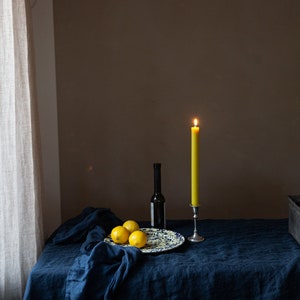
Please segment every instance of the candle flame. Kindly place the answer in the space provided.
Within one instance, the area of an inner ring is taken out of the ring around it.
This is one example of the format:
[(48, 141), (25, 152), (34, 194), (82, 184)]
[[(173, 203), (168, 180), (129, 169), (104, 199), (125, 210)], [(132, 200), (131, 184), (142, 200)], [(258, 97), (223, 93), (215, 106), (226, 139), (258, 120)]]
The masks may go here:
[(196, 117), (194, 120), (194, 127), (198, 126), (198, 119)]

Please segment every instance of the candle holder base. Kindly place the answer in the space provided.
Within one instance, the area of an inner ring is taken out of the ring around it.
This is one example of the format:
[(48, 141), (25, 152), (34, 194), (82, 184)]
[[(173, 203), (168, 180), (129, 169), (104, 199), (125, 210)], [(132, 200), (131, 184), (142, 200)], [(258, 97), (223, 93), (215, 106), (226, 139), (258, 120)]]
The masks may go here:
[(188, 240), (192, 242), (200, 242), (204, 241), (204, 238), (197, 233), (197, 225), (198, 215), (198, 211), (199, 207), (197, 206), (191, 206), (193, 210), (194, 229), (194, 232), (192, 236), (188, 237)]
[(204, 238), (201, 236), (197, 233), (197, 232), (192, 235), (193, 236), (188, 237), (188, 240), (192, 242), (200, 242), (204, 241)]

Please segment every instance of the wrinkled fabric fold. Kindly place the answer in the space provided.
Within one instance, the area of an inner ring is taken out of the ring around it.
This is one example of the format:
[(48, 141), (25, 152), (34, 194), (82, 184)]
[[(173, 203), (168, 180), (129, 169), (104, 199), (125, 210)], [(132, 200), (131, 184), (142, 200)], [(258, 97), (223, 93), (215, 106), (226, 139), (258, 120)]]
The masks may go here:
[(96, 226), (101, 227), (107, 235), (111, 230), (114, 227), (122, 224), (122, 221), (112, 213), (110, 209), (104, 208), (98, 208), (88, 207), (83, 210), (79, 215), (67, 221), (60, 226), (50, 237), (47, 242), (52, 242), (55, 244), (68, 244), (73, 243), (84, 242), (88, 233)]
[(79, 215), (67, 221), (60, 226), (49, 239), (49, 243), (56, 245), (62, 245), (78, 243), (82, 243), (80, 249), (80, 255), (76, 257), (68, 273), (66, 280), (66, 284), (65, 299), (111, 299), (114, 293), (127, 276), (138, 260), (141, 253), (139, 249), (132, 247), (113, 246), (103, 242), (104, 238), (108, 235), (113, 227), (122, 224), (122, 221), (111, 212), (110, 209), (88, 207), (82, 211)]
[(103, 242), (99, 242), (93, 249), (90, 254), (85, 253), (78, 257), (76, 259), (68, 274), (66, 282), (66, 294), (65, 299), (72, 300), (87, 299), (91, 300), (96, 299), (113, 299), (113, 296), (119, 285), (123, 282), (137, 262), (142, 252), (138, 248), (132, 247), (113, 246)]

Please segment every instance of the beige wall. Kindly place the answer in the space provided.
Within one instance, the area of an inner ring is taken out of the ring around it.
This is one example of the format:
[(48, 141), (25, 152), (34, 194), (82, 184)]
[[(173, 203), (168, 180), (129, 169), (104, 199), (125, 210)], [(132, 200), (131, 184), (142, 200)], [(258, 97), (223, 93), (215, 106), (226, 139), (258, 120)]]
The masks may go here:
[(199, 116), (201, 124), (201, 153), (200, 172), (201, 218), (276, 218), (287, 217), (287, 195), (300, 193), (300, 87), (299, 82), (300, 60), (300, 1), (257, 1), (184, 1), (180, 0), (148, 1), (78, 1), (55, 0), (54, 7), (58, 108), (62, 217), (66, 219), (81, 211), (85, 206), (109, 207), (121, 218), (149, 219), (149, 203), (152, 192), (152, 162), (162, 162), (163, 192), (167, 200), (167, 218), (190, 218), (190, 125), (193, 116)]
[(44, 218), (44, 226), (45, 236), (48, 237), (52, 232), (61, 222), (60, 184), (59, 169), (58, 136), (57, 113), (56, 83), (55, 66), (54, 36), (53, 15), (53, 11), (52, 0), (45, 0), (41, 1), (32, 1), (33, 5), (32, 9), (33, 27), (36, 68), (37, 91), (39, 107), (42, 151), (44, 186), (43, 208)]

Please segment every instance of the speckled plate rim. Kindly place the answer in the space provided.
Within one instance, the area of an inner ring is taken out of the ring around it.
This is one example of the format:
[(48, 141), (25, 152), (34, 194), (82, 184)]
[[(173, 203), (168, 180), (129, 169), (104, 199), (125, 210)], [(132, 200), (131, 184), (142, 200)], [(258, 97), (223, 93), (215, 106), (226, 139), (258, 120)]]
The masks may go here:
[[(158, 253), (168, 251), (176, 248), (180, 246), (185, 242), (185, 238), (179, 233), (169, 230), (165, 229), (149, 228), (141, 228), (141, 230), (147, 234), (147, 243), (144, 247), (140, 249), (143, 253)], [(103, 240), (107, 243), (113, 245), (118, 245), (113, 242), (110, 235)], [(119, 246), (128, 247), (133, 247), (128, 244), (119, 245)]]

